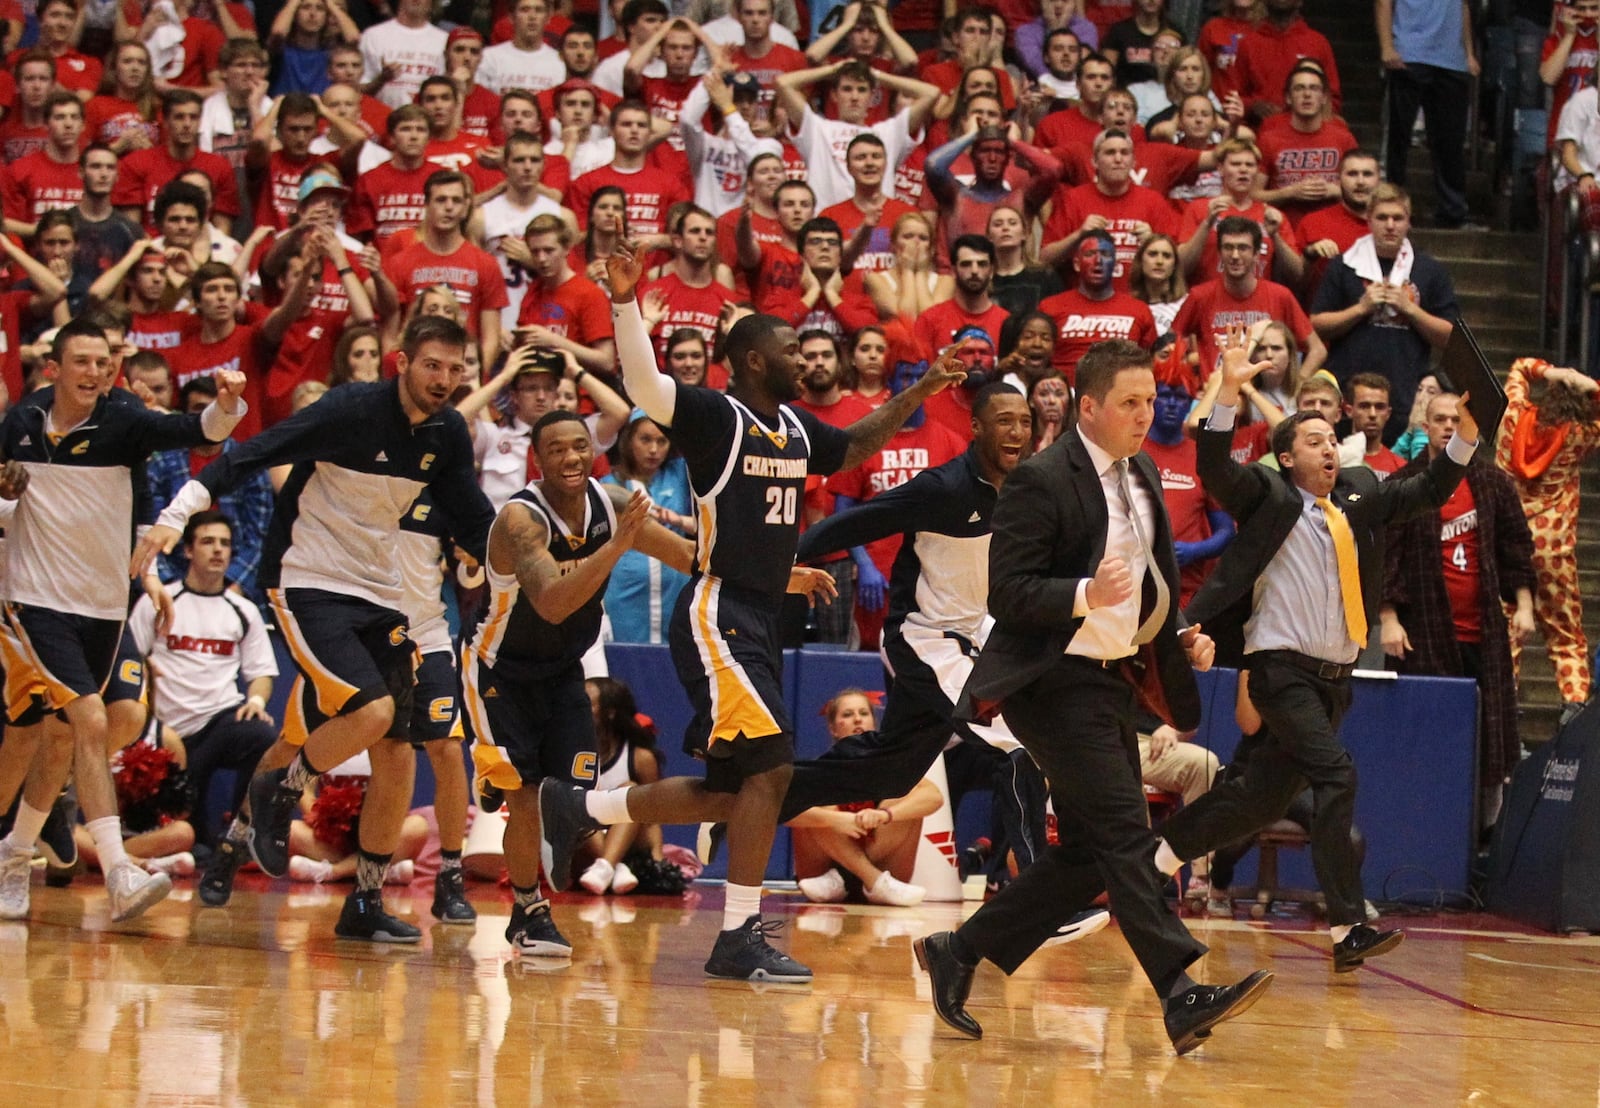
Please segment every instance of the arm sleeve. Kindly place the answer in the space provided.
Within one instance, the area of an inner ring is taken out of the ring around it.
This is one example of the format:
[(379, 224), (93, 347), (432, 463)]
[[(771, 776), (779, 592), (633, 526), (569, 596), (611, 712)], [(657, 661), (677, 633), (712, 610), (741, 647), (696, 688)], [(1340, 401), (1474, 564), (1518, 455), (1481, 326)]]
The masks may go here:
[(457, 418), (453, 430), (453, 440), (449, 464), (443, 465), (429, 485), (434, 503), (444, 507), (451, 523), (450, 536), (456, 544), (480, 562), (486, 561), (488, 535), (494, 519), (494, 509), (478, 484), (473, 459), (473, 448), (464, 420)]
[[(241, 675), (247, 683), (263, 676), (277, 677), (279, 673), (273, 649), (260, 614), (252, 603), (240, 603), (238, 607), (246, 625), (241, 654)], [(148, 599), (142, 602), (148, 605)]]
[(128, 618), (128, 630), (132, 634), (138, 653), (142, 656), (149, 656), (154, 644), (154, 607), (148, 596), (142, 595), (134, 606)]
[(212, 401), (201, 413), (201, 430), (210, 442), (220, 442), (228, 438), (250, 409), (248, 405), (241, 396), (238, 400), (239, 410), (232, 414), (223, 411), (217, 401)]
[(943, 488), (934, 470), (927, 470), (905, 484), (847, 510), (841, 510), (808, 528), (801, 537), (795, 558), (800, 563), (897, 535), (908, 535), (919, 530), (931, 530), (930, 524), (942, 506), (939, 495)]
[(653, 421), (670, 428), (675, 413), (677, 395), (673, 379), (659, 372), (652, 345), (635, 299), (623, 304), (612, 303), (612, 319), (625, 386), (629, 396)]

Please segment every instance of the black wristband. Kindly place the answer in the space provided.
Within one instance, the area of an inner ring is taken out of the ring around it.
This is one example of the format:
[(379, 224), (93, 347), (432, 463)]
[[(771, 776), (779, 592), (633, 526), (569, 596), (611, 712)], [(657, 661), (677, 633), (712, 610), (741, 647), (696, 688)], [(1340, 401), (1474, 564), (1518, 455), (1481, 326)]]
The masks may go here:
[(337, 273), (341, 276), (353, 273), (353, 267), (347, 265), (345, 266), (337, 267)]

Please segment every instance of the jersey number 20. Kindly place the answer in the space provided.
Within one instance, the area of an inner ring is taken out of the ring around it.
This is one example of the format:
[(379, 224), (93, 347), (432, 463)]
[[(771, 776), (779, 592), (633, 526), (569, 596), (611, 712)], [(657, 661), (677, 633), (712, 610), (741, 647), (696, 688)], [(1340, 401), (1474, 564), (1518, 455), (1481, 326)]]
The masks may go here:
[(793, 525), (796, 521), (797, 489), (792, 486), (786, 488), (771, 486), (765, 491), (768, 508), (765, 518), (766, 524), (785, 525)]

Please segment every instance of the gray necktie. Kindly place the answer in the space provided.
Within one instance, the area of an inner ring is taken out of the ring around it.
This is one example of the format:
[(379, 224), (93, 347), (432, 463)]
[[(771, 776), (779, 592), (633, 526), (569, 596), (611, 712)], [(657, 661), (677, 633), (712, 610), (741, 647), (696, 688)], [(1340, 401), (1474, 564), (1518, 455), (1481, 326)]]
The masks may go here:
[[(1135, 536), (1144, 556), (1146, 567), (1145, 579), (1141, 583), (1141, 611), (1148, 610), (1149, 614), (1144, 618), (1133, 639), (1132, 645), (1140, 646), (1154, 639), (1166, 619), (1170, 600), (1170, 591), (1157, 563), (1141, 519), (1132, 490), (1128, 459), (1119, 459), (1116, 463), (1119, 490)], [(1153, 585), (1153, 597), (1145, 597), (1146, 583)]]

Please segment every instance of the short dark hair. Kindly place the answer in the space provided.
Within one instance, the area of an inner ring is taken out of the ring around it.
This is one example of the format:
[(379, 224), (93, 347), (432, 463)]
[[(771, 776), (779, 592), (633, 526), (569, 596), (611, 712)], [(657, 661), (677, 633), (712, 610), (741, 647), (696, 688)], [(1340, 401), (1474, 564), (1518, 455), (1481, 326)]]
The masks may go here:
[(809, 237), (814, 234), (830, 234), (838, 235), (842, 246), (844, 239), (843, 232), (836, 221), (826, 216), (815, 216), (802, 225), (797, 236), (797, 244), (803, 252)]
[(78, 163), (81, 170), (86, 164), (88, 156), (93, 153), (102, 152), (110, 154), (120, 163), (120, 155), (109, 145), (103, 142), (97, 141), (89, 144), (82, 150)]
[[(786, 189), (799, 188), (803, 188), (810, 192), (815, 202), (815, 192), (808, 182), (803, 180), (789, 178), (779, 185), (774, 194), (774, 202)], [(775, 157), (778, 155), (771, 155)]]
[(852, 59), (841, 66), (834, 79), (835, 86), (841, 80), (847, 77), (853, 78), (873, 87), (876, 87), (876, 79), (872, 67), (866, 62), (859, 59)]
[(976, 234), (964, 234), (959, 236), (951, 243), (950, 257), (953, 264), (960, 250), (965, 249), (980, 253), (987, 257), (991, 264), (996, 263), (997, 253), (994, 243), (985, 236)]
[(550, 426), (565, 422), (573, 422), (578, 424), (588, 431), (588, 425), (578, 413), (562, 409), (555, 409), (547, 412), (537, 420), (531, 430), (531, 440), (536, 452), (541, 443), (543, 430)]
[(170, 90), (164, 94), (162, 108), (164, 118), (170, 116), (175, 109), (181, 106), (190, 105), (203, 108), (204, 98), (197, 92), (190, 89), (178, 88)]
[(635, 25), (644, 15), (656, 14), (666, 18), (670, 16), (670, 10), (662, 0), (628, 0), (620, 13), (620, 23), (624, 29), (628, 29)]
[[(1059, 27), (1049, 32), (1044, 39), (1044, 46), (1046, 53), (1054, 40), (1061, 37), (1070, 37), (1081, 46), (1083, 41), (1076, 32), (1067, 27)], [(1082, 58), (1080, 56), (1080, 65)]]
[(154, 207), (155, 222), (158, 227), (163, 222), (172, 206), (179, 204), (195, 207), (200, 220), (204, 222), (208, 216), (208, 202), (204, 191), (197, 186), (180, 180), (173, 180), (161, 188), (156, 197)]
[(847, 145), (846, 152), (847, 160), (850, 153), (859, 145), (874, 146), (881, 150), (886, 150), (885, 144), (881, 138), (871, 132), (862, 132), (851, 139)]
[[(453, 98), (459, 98), (459, 92), (454, 81), (446, 76), (435, 74), (424, 79), (419, 87), (418, 96), (418, 103), (430, 87), (443, 87), (449, 90)], [(280, 118), (283, 110), (280, 107)]]
[(1091, 346), (1076, 365), (1075, 385), (1078, 398), (1091, 397), (1098, 402), (1104, 402), (1117, 375), (1125, 369), (1147, 368), (1152, 365), (1152, 355), (1136, 343), (1121, 338), (1098, 342)]
[(1219, 249), (1223, 237), (1245, 235), (1251, 238), (1253, 252), (1260, 253), (1263, 239), (1262, 229), (1259, 223), (1253, 219), (1243, 216), (1231, 215), (1222, 219), (1217, 225), (1216, 238)]
[(213, 401), (218, 395), (218, 388), (214, 374), (208, 374), (193, 378), (186, 382), (179, 388), (178, 395), (179, 410), (187, 411), (190, 400), (197, 395)]
[(142, 349), (124, 359), (123, 366), (124, 375), (131, 379), (134, 374), (155, 370), (159, 370), (167, 375), (170, 382), (171, 370), (168, 361), (159, 351)]
[(733, 375), (740, 379), (746, 371), (748, 356), (779, 329), (790, 326), (786, 321), (776, 316), (764, 314), (754, 314), (740, 319), (728, 332), (724, 341), (726, 359)]
[(832, 346), (836, 357), (842, 358), (843, 354), (838, 336), (829, 331), (819, 328), (810, 328), (799, 334), (798, 338), (802, 349), (807, 342), (819, 340), (827, 340)]
[(1392, 395), (1392, 386), (1388, 378), (1378, 373), (1368, 371), (1355, 374), (1345, 383), (1345, 396), (1348, 402), (1354, 403), (1355, 390), (1359, 387), (1384, 392), (1386, 396)]
[(401, 348), (408, 360), (414, 359), (422, 346), (429, 342), (439, 342), (449, 345), (465, 348), (469, 340), (468, 332), (461, 324), (448, 317), (435, 315), (416, 315), (407, 325), (403, 334)]
[(458, 170), (446, 169), (441, 169), (429, 174), (424, 183), (424, 194), (425, 202), (430, 201), (436, 189), (450, 185), (458, 185), (462, 186), (469, 201), (473, 198), (474, 191), (471, 181), (465, 174)]
[(292, 92), (283, 95), (278, 106), (277, 126), (281, 127), (286, 119), (310, 115), (315, 117), (320, 115), (316, 102), (311, 96), (304, 93)]
[(1080, 74), (1085, 66), (1092, 63), (1101, 64), (1115, 71), (1115, 66), (1107, 56), (1097, 50), (1092, 50), (1080, 56), (1079, 69)]
[(618, 102), (611, 110), (608, 117), (608, 125), (614, 127), (621, 116), (625, 112), (639, 112), (649, 117), (654, 116), (650, 108), (641, 99), (625, 99)]
[(520, 129), (507, 137), (504, 144), (506, 158), (510, 157), (512, 148), (532, 147), (536, 149), (542, 159), (544, 155), (544, 145), (538, 137)]
[(234, 284), (236, 291), (242, 292), (242, 286), (237, 274), (230, 264), (217, 261), (208, 261), (196, 269), (189, 282), (190, 298), (197, 303), (204, 286), (214, 280), (225, 279), (230, 281)]
[(560, 36), (559, 45), (564, 46), (570, 38), (579, 35), (584, 35), (597, 42), (596, 32), (589, 27), (582, 24), (572, 24)]
[(48, 94), (43, 106), (43, 115), (47, 122), (57, 106), (70, 105), (76, 107), (81, 117), (84, 113), (84, 103), (73, 93), (62, 89)]
[(1270, 435), (1270, 446), (1274, 459), (1282, 454), (1291, 452), (1299, 427), (1305, 423), (1312, 421), (1328, 422), (1327, 417), (1319, 412), (1304, 410), (1289, 413), (1285, 418), (1272, 428)]
[(1014, 396), (1025, 399), (1020, 391), (1013, 385), (1004, 381), (992, 381), (981, 387), (974, 395), (971, 402), (971, 413), (974, 418), (980, 418), (997, 397), (1006, 396)]
[[(231, 519), (222, 511), (215, 509), (206, 509), (196, 513), (189, 518), (182, 535), (181, 545), (186, 548), (192, 545), (199, 529), (204, 526), (221, 524), (228, 528), (231, 541), (234, 529)], [(209, 380), (209, 378), (202, 378), (198, 380)]]
[(51, 345), (50, 360), (58, 365), (62, 364), (67, 346), (71, 339), (79, 337), (91, 337), (107, 341), (105, 334), (101, 327), (94, 322), (80, 316), (72, 319), (58, 329)]
[(388, 116), (385, 125), (385, 133), (392, 137), (396, 133), (399, 126), (403, 123), (417, 121), (427, 125), (427, 116), (419, 104), (409, 103), (393, 109)]

